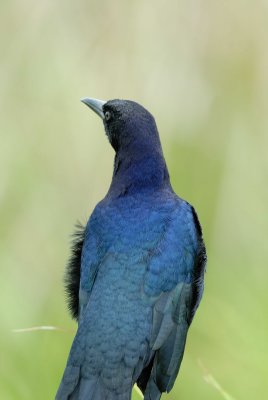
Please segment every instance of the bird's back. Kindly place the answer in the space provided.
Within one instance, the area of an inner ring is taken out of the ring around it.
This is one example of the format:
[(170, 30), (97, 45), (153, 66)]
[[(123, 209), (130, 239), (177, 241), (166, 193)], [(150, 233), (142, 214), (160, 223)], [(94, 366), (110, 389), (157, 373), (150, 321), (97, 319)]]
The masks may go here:
[[(170, 282), (164, 280), (168, 266), (164, 262), (157, 266), (150, 267), (161, 257), (161, 246), (167, 235), (170, 235), (170, 248), (165, 249), (168, 264), (168, 252), (174, 252), (172, 241), (179, 243), (183, 238), (176, 238), (176, 234), (170, 226), (174, 215), (181, 215), (181, 221), (176, 221), (177, 224), (185, 224), (187, 203), (180, 199), (168, 188), (155, 192), (146, 192), (114, 199), (107, 197), (96, 207), (87, 225), (82, 255), (80, 294), (81, 311), (78, 332), (71, 351), (68, 366), (79, 366), (79, 379), (83, 378), (84, 388), (80, 386), (79, 393), (92, 391), (92, 399), (130, 399), (132, 386), (152, 359), (155, 353), (150, 345), (153, 328), (153, 309), (161, 291), (170, 290), (175, 285), (171, 278), (179, 274), (174, 265), (169, 266)], [(82, 396), (73, 398), (84, 399)], [(62, 400), (66, 397), (57, 397)]]
[[(86, 369), (91, 368), (90, 373), (98, 371), (108, 388), (121, 392), (129, 389), (129, 385), (138, 378), (141, 370), (150, 358), (149, 343), (152, 324), (152, 305), (144, 291), (145, 278), (149, 261), (152, 256), (165, 232), (167, 222), (173, 209), (177, 206), (174, 196), (169, 193), (162, 193), (154, 194), (150, 193), (147, 195), (139, 196), (129, 196), (110, 201), (109, 199), (102, 202), (97, 207), (93, 216), (97, 229), (96, 233), (104, 244), (105, 250), (94, 283), (82, 322), (87, 325)], [(82, 270), (88, 268), (89, 261), (85, 255), (88, 265), (82, 265)]]

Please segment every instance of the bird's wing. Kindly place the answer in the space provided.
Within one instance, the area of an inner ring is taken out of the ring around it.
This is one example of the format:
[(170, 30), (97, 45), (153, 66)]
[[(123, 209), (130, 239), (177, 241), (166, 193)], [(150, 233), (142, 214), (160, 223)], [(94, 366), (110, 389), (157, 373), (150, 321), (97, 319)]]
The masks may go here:
[(151, 374), (145, 394), (145, 399), (156, 398), (161, 392), (170, 391), (175, 381), (182, 360), (188, 329), (201, 298), (203, 289), (203, 279), (206, 260), (205, 249), (202, 237), (201, 228), (194, 210), (189, 204), (184, 202), (178, 208), (171, 216), (165, 232), (148, 267), (144, 288), (145, 295), (152, 299), (156, 299), (153, 311), (153, 323), (150, 344), (151, 350), (154, 357)]

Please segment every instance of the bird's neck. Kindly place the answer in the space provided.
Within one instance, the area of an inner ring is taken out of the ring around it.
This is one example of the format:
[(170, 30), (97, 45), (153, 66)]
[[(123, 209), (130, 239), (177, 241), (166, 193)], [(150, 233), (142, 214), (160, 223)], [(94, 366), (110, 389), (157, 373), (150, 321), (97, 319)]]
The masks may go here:
[(160, 189), (170, 185), (169, 175), (162, 151), (161, 147), (152, 152), (150, 148), (147, 149), (143, 147), (144, 148), (131, 149), (131, 151), (123, 150), (116, 153), (114, 163), (114, 170), (111, 184), (108, 195), (112, 197), (116, 197), (129, 194), (137, 193), (143, 191)]

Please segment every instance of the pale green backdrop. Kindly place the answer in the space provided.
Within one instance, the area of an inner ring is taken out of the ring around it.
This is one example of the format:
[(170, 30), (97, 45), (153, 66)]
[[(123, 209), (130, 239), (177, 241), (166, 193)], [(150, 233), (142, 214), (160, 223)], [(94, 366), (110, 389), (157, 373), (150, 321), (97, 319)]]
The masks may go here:
[[(77, 219), (85, 221), (95, 205), (106, 193), (112, 173), (113, 152), (105, 137), (100, 120), (79, 101), (80, 97), (87, 96), (104, 99), (125, 98), (136, 100), (149, 109), (156, 117), (173, 185), (177, 193), (195, 206), (202, 222), (209, 258), (204, 299), (191, 328), (181, 372), (172, 394), (163, 398), (181, 400), (239, 400), (266, 399), (268, 395), (268, 271), (267, 267), (268, 251), (268, 134), (268, 1), (163, 0), (141, 1), (0, 0), (0, 136), (0, 199), (1, 205), (0, 274), (0, 398), (6, 400), (47, 400), (53, 398), (65, 364), (75, 328), (66, 310), (62, 281), (64, 266), (69, 253), (69, 236)], [(14, 333), (11, 329), (32, 327), (41, 325), (63, 327), (64, 331)]]

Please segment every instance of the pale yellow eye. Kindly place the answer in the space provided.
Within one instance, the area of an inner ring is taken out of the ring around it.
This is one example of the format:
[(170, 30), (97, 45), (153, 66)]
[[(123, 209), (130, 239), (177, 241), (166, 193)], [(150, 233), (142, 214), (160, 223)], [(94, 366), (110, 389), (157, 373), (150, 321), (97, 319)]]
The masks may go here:
[(109, 121), (111, 117), (111, 113), (108, 111), (106, 111), (104, 116), (106, 121)]

